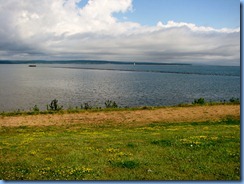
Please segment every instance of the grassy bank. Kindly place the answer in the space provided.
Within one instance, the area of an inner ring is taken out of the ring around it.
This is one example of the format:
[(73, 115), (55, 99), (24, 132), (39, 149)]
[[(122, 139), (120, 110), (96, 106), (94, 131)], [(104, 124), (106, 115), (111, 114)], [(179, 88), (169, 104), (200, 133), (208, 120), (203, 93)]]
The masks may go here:
[(196, 99), (190, 104), (186, 104), (182, 103), (175, 106), (153, 106), (131, 107), (119, 107), (115, 101), (107, 100), (105, 103), (105, 107), (98, 107), (92, 106), (88, 103), (81, 104), (81, 105), (82, 106), (73, 108), (71, 107), (64, 109), (63, 106), (58, 104), (58, 100), (54, 99), (55, 100), (52, 100), (50, 104), (47, 104), (47, 109), (45, 110), (40, 110), (37, 105), (36, 105), (28, 110), (20, 110), (20, 109), (12, 111), (6, 112), (0, 112), (0, 116), (9, 116), (30, 115), (35, 115), (42, 114), (40, 115), (51, 114), (55, 114), (76, 113), (80, 113), (89, 111), (90, 112), (98, 112), (119, 111), (124, 111), (145, 110), (150, 110), (163, 108), (172, 107), (185, 107), (206, 106), (227, 105), (240, 105), (240, 103), (239, 98), (232, 98), (228, 101), (218, 102), (205, 102), (204, 98), (198, 98), (200, 99)]
[[(153, 120), (149, 119), (142, 123), (138, 120), (133, 123), (132, 119), (127, 122), (119, 123), (109, 117), (113, 113), (117, 117), (121, 112), (102, 112), (106, 115), (100, 124), (95, 117), (98, 112), (75, 114), (76, 122), (68, 123), (70, 121), (75, 121), (75, 119), (67, 119), (68, 116), (62, 115), (42, 115), (42, 119), (48, 118), (50, 122), (53, 121), (66, 121), (58, 126), (53, 124), (42, 126), (32, 126), (25, 124), (18, 126), (0, 126), (0, 179), (7, 180), (118, 180), (240, 180), (240, 119), (237, 115), (221, 117), (217, 120), (213, 120), (187, 121), (179, 123), (177, 120), (167, 121), (167, 123), (161, 119)], [(14, 117), (2, 117), (0, 120), (7, 123), (8, 119), (16, 118), (23, 118), (23, 122), (31, 118), (35, 119), (41, 114), (36, 116)], [(126, 111), (123, 115), (131, 113), (132, 116), (139, 116), (139, 111)], [(93, 123), (81, 118), (88, 115), (95, 122)], [(159, 111), (155, 110), (154, 111), (144, 110), (143, 113), (158, 113)], [(186, 111), (190, 111), (189, 107), (185, 107)], [(170, 109), (169, 112), (174, 113), (174, 109)], [(59, 116), (59, 119), (51, 118), (55, 116)], [(184, 112), (182, 107), (178, 110)], [(164, 111), (160, 111), (163, 116)], [(207, 112), (205, 108), (203, 112)]]

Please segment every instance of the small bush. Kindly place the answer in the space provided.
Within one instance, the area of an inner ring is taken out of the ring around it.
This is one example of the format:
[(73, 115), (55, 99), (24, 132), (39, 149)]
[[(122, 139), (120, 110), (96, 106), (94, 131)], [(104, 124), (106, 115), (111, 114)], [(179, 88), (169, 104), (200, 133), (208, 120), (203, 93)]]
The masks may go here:
[(118, 106), (115, 101), (107, 100), (105, 103), (105, 107), (108, 108), (118, 108)]
[(92, 106), (91, 106), (88, 102), (84, 103), (84, 108), (82, 104), (81, 106), (81, 109), (83, 109), (87, 110), (92, 109)]
[(54, 100), (53, 99), (49, 105), (47, 105), (47, 110), (55, 111), (59, 111), (62, 110), (63, 106), (58, 105), (58, 101), (59, 100), (55, 99)]
[(239, 104), (237, 103), (241, 103), (240, 102), (239, 98), (236, 98), (232, 97), (229, 101), (232, 103)]
[(40, 110), (37, 105), (35, 105), (32, 110), (34, 111), (32, 112), (39, 112)]
[(197, 104), (201, 105), (205, 104), (205, 99), (203, 98), (198, 98), (200, 99), (195, 99), (193, 103), (193, 104)]
[(149, 110), (153, 108), (148, 106), (144, 106), (140, 108), (143, 110)]

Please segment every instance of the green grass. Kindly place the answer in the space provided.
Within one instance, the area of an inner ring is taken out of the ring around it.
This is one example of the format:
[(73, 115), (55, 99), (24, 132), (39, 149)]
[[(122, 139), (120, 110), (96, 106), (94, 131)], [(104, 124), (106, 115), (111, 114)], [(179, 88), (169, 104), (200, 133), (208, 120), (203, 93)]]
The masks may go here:
[(62, 126), (35, 127), (21, 126), (16, 128), (4, 127), (0, 127), (0, 179), (5, 180), (240, 180), (240, 121), (230, 117), (219, 122), (187, 123), (153, 123), (149, 125), (141, 126), (129, 127), (125, 125), (114, 125), (102, 126), (89, 124)]

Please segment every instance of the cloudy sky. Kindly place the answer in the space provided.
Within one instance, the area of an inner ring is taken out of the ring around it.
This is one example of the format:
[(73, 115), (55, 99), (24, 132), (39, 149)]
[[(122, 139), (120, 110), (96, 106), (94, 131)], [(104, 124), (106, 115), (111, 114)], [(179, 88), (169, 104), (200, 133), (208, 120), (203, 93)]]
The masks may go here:
[(8, 59), (13, 60), (77, 60), (75, 59), (87, 60), (138, 61), (157, 62), (202, 63), (224, 65), (240, 65), (240, 0), (0, 0), (0, 60)]

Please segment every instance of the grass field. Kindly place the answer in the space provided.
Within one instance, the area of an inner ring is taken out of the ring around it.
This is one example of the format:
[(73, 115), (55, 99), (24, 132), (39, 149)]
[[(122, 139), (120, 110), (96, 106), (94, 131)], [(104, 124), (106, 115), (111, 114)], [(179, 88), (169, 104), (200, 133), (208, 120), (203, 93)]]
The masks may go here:
[[(38, 119), (40, 115), (9, 117), (0, 117), (1, 126), (0, 127), (0, 179), (7, 180), (240, 180), (240, 117), (236, 114), (230, 114), (216, 118), (206, 120), (202, 118), (198, 120), (189, 119), (179, 123), (178, 119), (167, 119), (167, 122), (162, 119), (153, 120), (149, 118), (144, 121), (130, 119), (119, 124), (116, 119), (108, 118), (109, 114), (121, 114), (121, 112), (103, 112), (107, 114), (100, 123), (90, 122), (92, 118), (96, 121), (98, 120), (92, 116), (97, 116), (98, 112), (83, 113), (74, 114), (72, 119), (67, 119), (69, 114), (59, 115), (42, 115), (45, 122), (48, 117), (51, 125), (29, 125), (29, 119)], [(18, 122), (18, 118), (22, 121), (22, 125), (3, 126), (7, 122)], [(139, 111), (125, 112), (125, 113), (137, 117)], [(86, 117), (90, 117), (89, 122), (81, 119), (82, 116)], [(193, 110), (188, 107), (183, 107), (181, 111), (188, 110)], [(52, 122), (56, 121), (64, 121), (58, 125)], [(144, 114), (149, 114), (150, 110), (143, 110)], [(73, 121), (76, 116), (79, 117), (77, 121)], [(38, 122), (43, 122), (39, 118)], [(165, 112), (164, 108), (161, 112)], [(170, 112), (174, 112), (172, 108)], [(53, 120), (52, 116), (56, 116)], [(72, 124), (68, 122), (72, 120)]]

